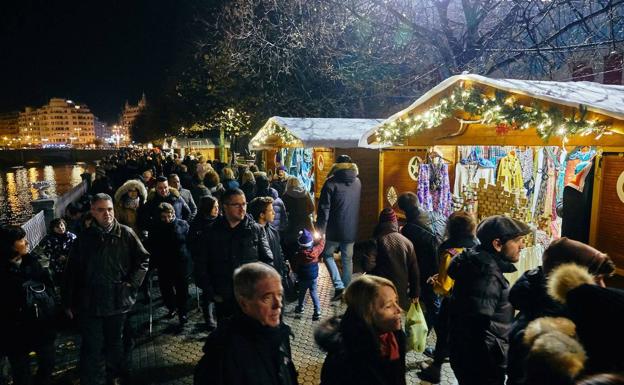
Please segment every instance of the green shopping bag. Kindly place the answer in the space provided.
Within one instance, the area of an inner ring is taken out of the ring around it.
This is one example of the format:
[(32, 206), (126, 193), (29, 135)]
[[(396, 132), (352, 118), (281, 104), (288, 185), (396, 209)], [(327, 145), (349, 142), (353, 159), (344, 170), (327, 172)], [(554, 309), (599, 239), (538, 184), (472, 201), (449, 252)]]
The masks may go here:
[(428, 332), (428, 328), (420, 304), (414, 304), (412, 303), (408, 311), (406, 318), (406, 325), (405, 325), (407, 337), (407, 350), (409, 351), (413, 350), (421, 354), (425, 350)]

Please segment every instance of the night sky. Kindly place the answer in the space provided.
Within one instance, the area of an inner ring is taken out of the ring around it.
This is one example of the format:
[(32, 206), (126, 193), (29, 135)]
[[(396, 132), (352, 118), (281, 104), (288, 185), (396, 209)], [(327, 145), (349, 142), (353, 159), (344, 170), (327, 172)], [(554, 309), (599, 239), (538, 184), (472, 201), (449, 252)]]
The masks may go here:
[(189, 41), (184, 31), (192, 15), (187, 0), (82, 0), (41, 1), (21, 0), (17, 1), (3, 1), (0, 7), (0, 112), (22, 110), (25, 105), (39, 107), (52, 97), (61, 97), (87, 104), (98, 118), (111, 123), (116, 120), (126, 99), (135, 104), (144, 90), (149, 100), (166, 88), (176, 67), (180, 67), (182, 47)]

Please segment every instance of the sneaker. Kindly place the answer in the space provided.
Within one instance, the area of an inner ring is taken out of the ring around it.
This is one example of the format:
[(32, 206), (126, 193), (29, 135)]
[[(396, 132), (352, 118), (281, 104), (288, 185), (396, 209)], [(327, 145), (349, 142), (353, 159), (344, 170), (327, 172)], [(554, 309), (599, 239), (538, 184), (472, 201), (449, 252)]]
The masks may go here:
[(333, 302), (340, 301), (342, 298), (342, 296), (344, 289), (335, 289), (335, 294), (331, 300)]
[(318, 310), (313, 313), (312, 320), (315, 321), (319, 320), (322, 314), (320, 310)]
[(435, 351), (434, 348), (430, 347), (426, 347), (423, 353), (426, 356), (430, 358), (434, 358)]
[(303, 306), (296, 306), (294, 312), (297, 314), (301, 314), (305, 311), (304, 310)]
[(168, 319), (172, 319), (173, 318), (178, 314), (176, 310), (170, 310), (165, 317)]
[(417, 375), (421, 380), (435, 384), (440, 383), (441, 379), (441, 368), (433, 365), (428, 366), (428, 367), (417, 373)]

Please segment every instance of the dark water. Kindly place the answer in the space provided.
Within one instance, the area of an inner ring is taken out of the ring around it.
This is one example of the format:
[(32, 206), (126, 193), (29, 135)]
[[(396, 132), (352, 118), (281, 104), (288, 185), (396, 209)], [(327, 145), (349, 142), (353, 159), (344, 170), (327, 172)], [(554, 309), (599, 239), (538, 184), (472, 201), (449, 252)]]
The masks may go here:
[(89, 169), (86, 163), (80, 163), (71, 165), (39, 166), (4, 169), (0, 171), (0, 223), (22, 224), (32, 216), (32, 208), (30, 202), (38, 198), (40, 193), (32, 187), (32, 182), (43, 181), (49, 182), (50, 186), (47, 190), (50, 197), (60, 196), (82, 181), (80, 175)]

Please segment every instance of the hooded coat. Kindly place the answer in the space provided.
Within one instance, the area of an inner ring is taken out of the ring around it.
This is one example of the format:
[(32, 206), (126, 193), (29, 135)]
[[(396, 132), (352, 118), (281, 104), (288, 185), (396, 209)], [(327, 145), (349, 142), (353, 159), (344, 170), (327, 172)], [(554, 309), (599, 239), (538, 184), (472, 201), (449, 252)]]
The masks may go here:
[(434, 212), (427, 212), (415, 208), (405, 213), (407, 222), (401, 229), (401, 233), (411, 241), (414, 247), (417, 252), (418, 262), (422, 279), (424, 280), (438, 272), (438, 249), (443, 240), (446, 228), (446, 218), (441, 214)]
[(256, 197), (262, 197), (266, 196), (273, 199), (273, 209), (275, 213), (274, 220), (269, 224), (281, 233), (286, 230), (288, 223), (287, 211), (285, 206), (277, 191), (269, 186), (269, 182), (265, 175), (256, 179)]
[(348, 310), (343, 317), (335, 317), (325, 320), (314, 333), (316, 343), (327, 353), (321, 372), (321, 385), (343, 385), (347, 384), (370, 385), (405, 385), (405, 372), (406, 338), (404, 332), (400, 330), (393, 332), (399, 347), (399, 359), (392, 361), (382, 358), (379, 338), (362, 318)]
[(400, 306), (407, 312), (411, 303), (410, 298), (420, 297), (420, 286), (419, 269), (415, 251), (411, 242), (404, 236), (399, 233), (397, 223), (390, 222), (386, 222), (378, 225), (375, 232), (375, 236), (377, 241), (377, 255), (375, 261), (375, 267), (369, 272), (375, 275), (383, 277), (388, 279), (394, 283), (397, 289)]
[[(116, 190), (114, 198), (115, 204), (114, 203), (115, 217), (120, 223), (130, 227), (139, 235), (138, 216), (140, 208), (144, 205), (147, 198), (147, 190), (142, 182), (138, 180), (132, 179), (127, 181), (120, 187)], [(138, 191), (139, 204), (137, 208), (126, 207), (127, 194), (129, 190), (133, 190), (134, 189)]]
[(318, 230), (325, 233), (327, 241), (351, 243), (356, 241), (359, 219), (359, 213), (361, 189), (361, 183), (358, 177), (358, 166), (354, 163), (337, 163), (333, 165), (329, 175), (322, 188), (318, 205), (316, 226)]
[(468, 250), (454, 258), (449, 265), (448, 274), (455, 282), (450, 300), (450, 351), (451, 365), (460, 383), (502, 384), (507, 360), (508, 334), (513, 318), (513, 309), (508, 299), (509, 283), (502, 274), (515, 271), (513, 264), (478, 246), (477, 248)]
[(299, 231), (306, 229), (312, 232), (314, 229), (312, 220), (312, 216), (314, 213), (314, 202), (311, 196), (303, 187), (299, 187), (300, 188), (287, 189), (282, 197), (283, 202), (287, 211), (288, 217), (288, 225), (284, 234), (285, 234), (284, 241), (287, 243), (291, 243), (296, 242)]

